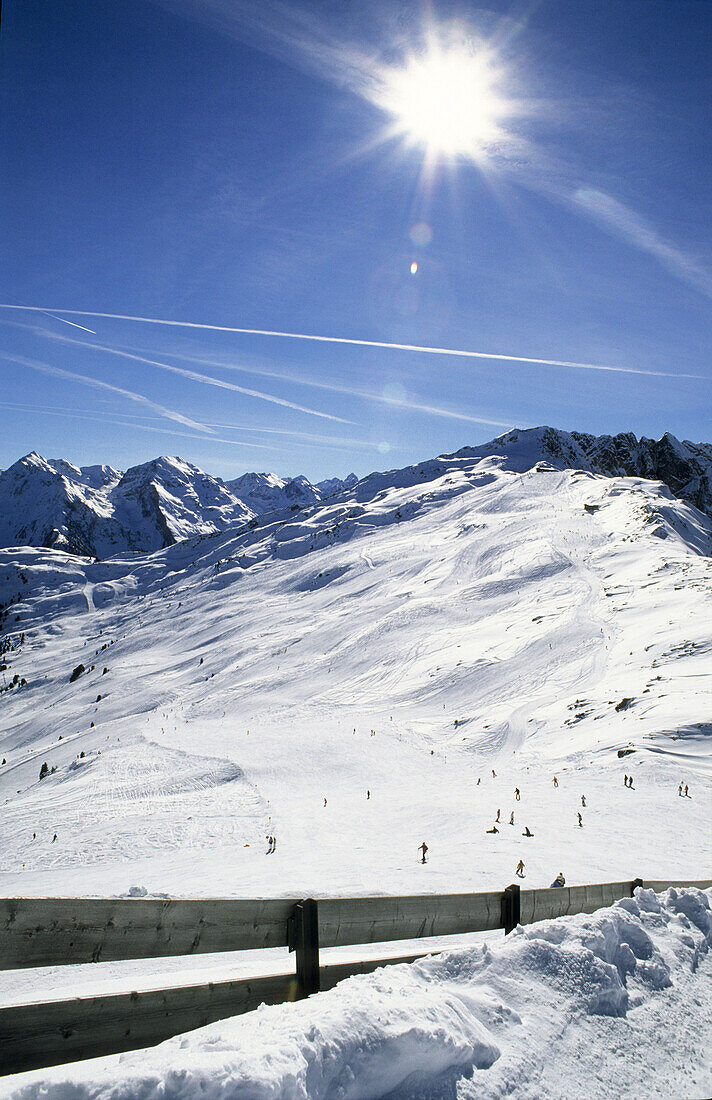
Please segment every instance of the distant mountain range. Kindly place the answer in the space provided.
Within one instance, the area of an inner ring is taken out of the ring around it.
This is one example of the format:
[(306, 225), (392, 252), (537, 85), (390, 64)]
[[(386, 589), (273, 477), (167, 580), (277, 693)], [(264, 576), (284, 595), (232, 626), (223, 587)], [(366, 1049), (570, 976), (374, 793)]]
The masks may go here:
[[(328, 498), (348, 493), (359, 483), (354, 474), (313, 484), (304, 476), (284, 479), (270, 473), (248, 473), (226, 482), (179, 458), (160, 457), (122, 472), (104, 464), (78, 468), (63, 459), (45, 459), (33, 451), (0, 474), (0, 546), (52, 547), (76, 555), (106, 558), (118, 553), (157, 551), (189, 537), (216, 534), (266, 513), (309, 508)], [(630, 476), (663, 482), (674, 495), (712, 516), (712, 446), (678, 440), (667, 432), (658, 442), (628, 433), (612, 436), (596, 436), (545, 427), (510, 431), (485, 444), (461, 449), (454, 457), (501, 456), (505, 467), (525, 472), (543, 461), (559, 469), (583, 469), (606, 477)], [(365, 483), (384, 476), (379, 474), (363, 479)], [(407, 471), (392, 471), (393, 475), (407, 476)]]

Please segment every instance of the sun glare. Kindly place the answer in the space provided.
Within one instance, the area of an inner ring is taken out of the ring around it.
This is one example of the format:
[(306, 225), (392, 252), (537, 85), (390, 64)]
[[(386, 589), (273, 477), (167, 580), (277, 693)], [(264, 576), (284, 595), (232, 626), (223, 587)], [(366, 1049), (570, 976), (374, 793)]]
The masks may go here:
[(485, 157), (488, 149), (504, 136), (500, 123), (507, 112), (507, 102), (497, 90), (500, 73), (489, 50), (482, 43), (475, 46), (467, 44), (444, 46), (432, 43), (423, 54), (412, 57), (402, 68), (391, 70), (385, 77), (381, 106), (394, 117), (394, 130), (413, 142), (423, 145), (429, 157), (470, 158), (477, 161)]

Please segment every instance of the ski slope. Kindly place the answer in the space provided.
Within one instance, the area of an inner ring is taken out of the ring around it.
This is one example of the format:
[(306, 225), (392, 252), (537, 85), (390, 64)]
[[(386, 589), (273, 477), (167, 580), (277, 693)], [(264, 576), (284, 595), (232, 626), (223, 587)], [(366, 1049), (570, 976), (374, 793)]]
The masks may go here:
[[(503, 887), (523, 858), (528, 887), (546, 886), (560, 869), (571, 883), (623, 878), (704, 878), (709, 875), (711, 569), (709, 520), (657, 482), (600, 475), (467, 452), (365, 479), (344, 494), (308, 508), (273, 512), (210, 538), (193, 538), (150, 555), (125, 555), (99, 562), (28, 547), (0, 550), (0, 602), (8, 605), (4, 628), (25, 642), (6, 656), (7, 672), (28, 682), (2, 694), (0, 888), (6, 895), (121, 894), (134, 885), (173, 895), (295, 896), (473, 890)], [(89, 669), (71, 684), (70, 673), (81, 661)], [(277, 837), (277, 851), (267, 857), (267, 834)], [(417, 848), (425, 840), (429, 862), (421, 865)], [(57, 770), (39, 782), (42, 762)], [(500, 809), (499, 833), (487, 834)]]

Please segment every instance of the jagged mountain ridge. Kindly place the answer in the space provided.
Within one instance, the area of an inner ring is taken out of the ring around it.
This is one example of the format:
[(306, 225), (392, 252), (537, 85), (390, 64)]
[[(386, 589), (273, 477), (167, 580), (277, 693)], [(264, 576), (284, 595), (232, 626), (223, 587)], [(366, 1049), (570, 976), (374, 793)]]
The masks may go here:
[[(636, 437), (632, 432), (599, 436), (574, 431), (570, 433), (547, 427), (525, 430), (513, 430), (492, 440), (493, 453), (521, 454), (548, 460), (558, 468), (582, 469), (608, 477), (620, 476), (637, 477), (664, 482), (676, 497), (692, 504), (712, 517), (712, 445), (678, 440), (668, 431), (658, 440)], [(465, 448), (461, 453), (468, 453), (471, 449)]]
[(28, 545), (58, 549), (75, 555), (102, 558), (129, 551), (146, 553), (161, 549), (193, 536), (218, 533), (268, 511), (310, 505), (356, 483), (355, 475), (313, 485), (304, 476), (285, 480), (273, 474), (249, 473), (228, 484), (180, 458), (163, 456), (122, 472), (104, 464), (79, 468), (63, 459), (45, 459), (33, 451), (0, 474), (0, 546)]
[[(33, 452), (0, 474), (0, 546), (28, 545), (50, 547), (74, 554), (102, 558), (127, 551), (152, 552), (190, 537), (218, 533), (266, 513), (313, 507), (322, 500), (352, 491), (358, 480), (352, 473), (346, 479), (332, 478), (313, 484), (303, 475), (285, 479), (274, 474), (250, 472), (226, 482), (181, 459), (161, 457), (122, 472), (104, 464), (79, 468), (62, 459), (47, 460)], [(662, 482), (676, 496), (712, 516), (712, 445), (679, 441), (668, 432), (658, 441), (628, 433), (598, 436), (543, 427), (508, 432), (485, 444), (460, 449), (453, 457), (503, 456), (510, 468), (525, 471), (544, 461), (560, 469), (581, 469), (607, 477), (633, 476)], [(389, 471), (389, 475), (371, 474), (363, 482), (387, 476), (405, 475), (405, 471)]]

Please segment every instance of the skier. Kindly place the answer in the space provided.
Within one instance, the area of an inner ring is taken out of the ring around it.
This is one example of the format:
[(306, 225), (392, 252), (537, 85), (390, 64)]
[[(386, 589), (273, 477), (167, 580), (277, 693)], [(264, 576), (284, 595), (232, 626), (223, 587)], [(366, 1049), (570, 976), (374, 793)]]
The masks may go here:
[(678, 794), (681, 798), (682, 796), (682, 783), (680, 783), (678, 790)]
[(370, 789), (368, 789), (367, 792), (367, 800), (370, 800)]
[(498, 834), (499, 830), (497, 828), (495, 824), (491, 829), (485, 831), (489, 834)]
[(514, 819), (514, 811), (512, 811), (511, 814), (509, 824), (513, 826), (515, 822)]
[(328, 798), (324, 797), (324, 807), (328, 806), (327, 805), (327, 799)]
[(496, 819), (495, 819), (497, 823), (500, 823), (500, 809), (497, 809)]
[(555, 775), (553, 779), (553, 784), (554, 788), (557, 788), (558, 786), (558, 781)]
[(514, 792), (515, 796), (515, 800), (519, 801), (520, 799), (520, 792), (518, 787), (517, 787)]
[(582, 815), (579, 811), (577, 815), (578, 819), (578, 825), (579, 827), (583, 827)]
[(625, 775), (624, 776), (624, 786), (628, 787), (628, 778), (627, 774)]
[[(476, 786), (477, 785), (480, 785), (481, 781), (480, 777), (478, 777)], [(680, 788), (680, 792), (681, 794), (681, 790)]]
[(428, 845), (424, 842), (419, 846), (418, 850), (422, 852), (422, 857), (421, 861), (424, 865), (426, 862), (426, 854), (428, 850)]
[(496, 777), (496, 773), (494, 769), (492, 769), (492, 777), (494, 778)]
[(524, 862), (520, 859), (517, 865), (516, 872), (517, 876), (524, 877)]
[(565, 885), (565, 879), (563, 873), (559, 871), (559, 873), (551, 885), (551, 888), (564, 887)]
[(584, 809), (586, 806), (586, 801), (585, 796), (582, 795), (581, 798), (581, 804)]
[(627, 778), (629, 779), (628, 784), (629, 789), (635, 789), (633, 785), (633, 779), (632, 775)]
[(522, 834), (523, 836), (528, 837), (532, 837), (535, 835), (530, 831), (528, 825), (527, 827), (526, 825), (525, 830)]
[(55, 831), (52, 842), (53, 843), (57, 840), (58, 836), (58, 835)]
[(688, 787), (686, 784), (684, 787), (684, 797), (690, 797), (688, 793)]

